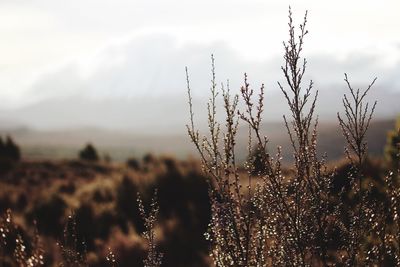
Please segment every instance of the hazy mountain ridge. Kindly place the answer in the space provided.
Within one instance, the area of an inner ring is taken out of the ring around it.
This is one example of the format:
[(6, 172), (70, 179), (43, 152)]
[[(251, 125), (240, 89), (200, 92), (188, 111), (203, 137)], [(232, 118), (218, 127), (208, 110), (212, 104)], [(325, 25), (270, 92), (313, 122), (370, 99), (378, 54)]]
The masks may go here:
[[(182, 89), (183, 93), (148, 97), (129, 97), (89, 98), (81, 96), (59, 97), (45, 100), (20, 108), (9, 110), (1, 110), (0, 115), (1, 128), (26, 127), (41, 130), (52, 130), (90, 127), (114, 130), (128, 130), (147, 135), (162, 132), (166, 134), (182, 134), (186, 132), (185, 126), (189, 118), (189, 110), (186, 91)], [(342, 84), (326, 88), (320, 89), (316, 112), (322, 121), (331, 121), (336, 120), (336, 112), (342, 110), (341, 101), (343, 94), (347, 92)], [(369, 97), (370, 101), (378, 98), (378, 103), (375, 114), (375, 119), (391, 119), (400, 113), (398, 102), (400, 98), (400, 92), (379, 87), (371, 90)], [(288, 114), (287, 104), (281, 92), (267, 88), (265, 98), (265, 121), (282, 121), (282, 114)], [(200, 125), (200, 128), (206, 128), (206, 98), (194, 98), (194, 109), (196, 122)], [(218, 113), (223, 116), (222, 103), (218, 103)], [(253, 88), (257, 90), (257, 84)]]
[[(33, 130), (26, 128), (9, 129), (0, 131), (1, 135), (9, 134), (13, 136), (17, 143), (21, 145), (23, 154), (26, 158), (76, 158), (79, 150), (88, 142), (92, 143), (100, 150), (100, 155), (109, 154), (114, 160), (123, 161), (130, 157), (142, 157), (145, 153), (164, 154), (172, 154), (182, 158), (192, 155), (197, 155), (188, 137), (184, 131), (179, 134), (159, 132), (148, 134), (138, 133), (133, 131), (111, 130), (87, 127), (65, 130)], [(335, 160), (343, 156), (345, 143), (340, 130), (336, 122), (320, 122), (318, 129), (318, 150), (321, 155), (326, 152), (329, 160)], [(275, 155), (277, 146), (282, 146), (284, 161), (291, 161), (292, 157), (288, 136), (283, 122), (266, 122), (262, 127), (263, 132), (269, 139), (269, 146), (271, 155)], [(394, 120), (374, 120), (371, 124), (367, 137), (369, 144), (370, 155), (381, 156), (385, 145), (387, 132), (394, 127)], [(244, 160), (247, 154), (247, 128), (243, 126), (238, 130), (238, 139), (237, 152), (239, 160)]]

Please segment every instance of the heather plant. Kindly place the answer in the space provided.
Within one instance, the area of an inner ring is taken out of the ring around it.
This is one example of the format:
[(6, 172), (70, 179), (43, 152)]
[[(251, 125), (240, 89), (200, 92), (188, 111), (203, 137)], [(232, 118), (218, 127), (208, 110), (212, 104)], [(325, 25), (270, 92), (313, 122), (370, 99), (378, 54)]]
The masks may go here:
[[(277, 83), (288, 105), (290, 115), (283, 118), (293, 153), (293, 165), (290, 172), (283, 172), (281, 148), (277, 147), (274, 156), (269, 153), (275, 149), (270, 147), (268, 137), (261, 132), (264, 108), (265, 89), (263, 84), (257, 90), (253, 89), (246, 73), (239, 94), (232, 94), (228, 81), (219, 88), (216, 81), (215, 60), (211, 56), (211, 95), (207, 105), (208, 133), (202, 136), (195, 126), (189, 75), (186, 69), (190, 122), (187, 126), (188, 134), (200, 156), (204, 172), (210, 177), (208, 190), (211, 209), (211, 218), (205, 236), (210, 245), (210, 256), (215, 266), (400, 266), (400, 200), (399, 153), (400, 147), (396, 138), (391, 139), (391, 164), (392, 168), (381, 182), (382, 189), (371, 183), (367, 173), (368, 155), (366, 136), (376, 105), (366, 102), (367, 94), (374, 84), (376, 79), (364, 90), (353, 88), (346, 73), (345, 82), (350, 92), (343, 97), (344, 112), (337, 115), (346, 143), (345, 154), (351, 167), (343, 174), (346, 186), (333, 189), (336, 172), (326, 167), (327, 156), (317, 156), (318, 136), (318, 118), (315, 114), (318, 96), (312, 81), (307, 82), (303, 79), (307, 69), (307, 61), (302, 56), (304, 42), (307, 35), (307, 12), (297, 32), (289, 8), (289, 38), (283, 45), (284, 49), (282, 70), (284, 81)], [(159, 160), (148, 154), (141, 164), (133, 160), (127, 164), (136, 171), (153, 172), (164, 167), (168, 172), (159, 182), (161, 204), (172, 207), (171, 212), (162, 209), (165, 216), (174, 213), (175, 217), (171, 222), (181, 227), (209, 214), (209, 207), (201, 207), (204, 198), (200, 192), (203, 185), (202, 177), (190, 172), (190, 182), (186, 181), (177, 163), (172, 159)], [(125, 220), (129, 218), (135, 223), (135, 217), (142, 217), (144, 227), (143, 238), (147, 244), (147, 254), (143, 261), (144, 266), (155, 267), (169, 262), (159, 251), (156, 230), (159, 207), (155, 190), (148, 213), (138, 192), (140, 188), (126, 175), (117, 187), (116, 208)], [(7, 211), (5, 217), (0, 220), (0, 263), (12, 266), (41, 266), (45, 264), (44, 253), (37, 230), (31, 239), (13, 222), (11, 212)], [(77, 235), (75, 216), (69, 216), (59, 246), (61, 254), (59, 266), (88, 266), (86, 243)], [(63, 198), (59, 197), (55, 201), (33, 210), (33, 214), (59, 222), (66, 208)], [(238, 129), (244, 124), (248, 130), (248, 155), (244, 164), (237, 159), (236, 151)], [(226, 120), (221, 124), (217, 118), (217, 102), (221, 94)], [(77, 213), (93, 221), (92, 207), (83, 204)], [(92, 160), (98, 158), (95, 148), (89, 146), (81, 156), (85, 159)], [(117, 266), (117, 259), (110, 247), (105, 259), (110, 266)], [(110, 202), (98, 191), (95, 195), (96, 202), (104, 204)], [(54, 228), (55, 223), (48, 227), (38, 221), (39, 229), (44, 230)], [(199, 200), (197, 205), (189, 201), (188, 195)], [(139, 205), (136, 212), (131, 205), (135, 199)], [(376, 197), (380, 189), (383, 197)], [(202, 216), (191, 216), (196, 212)], [(41, 209), (43, 214), (37, 214)]]
[[(383, 214), (383, 221), (380, 228), (376, 227), (377, 229), (376, 234), (380, 237), (380, 241), (378, 249), (381, 262), (385, 263), (389, 260), (395, 265), (400, 266), (400, 196), (400, 184), (399, 186), (400, 176), (399, 177), (400, 169), (399, 162), (398, 160), (396, 171), (397, 175), (392, 172), (389, 173), (386, 178), (386, 186), (387, 184), (386, 192), (389, 202), (387, 208)], [(400, 157), (400, 148), (399, 148), (398, 152), (397, 157)], [(400, 147), (400, 141), (397, 145)], [(389, 226), (386, 222), (390, 222)]]
[(108, 253), (106, 257), (106, 261), (109, 263), (110, 267), (117, 267), (117, 262), (116, 257), (114, 253), (111, 249), (112, 248), (108, 248)]
[[(46, 264), (45, 252), (40, 241), (40, 237), (36, 225), (33, 238), (29, 238), (23, 230), (13, 219), (11, 210), (7, 210), (6, 214), (0, 220), (0, 266), (12, 266), (33, 267), (44, 266)], [(89, 266), (87, 258), (88, 255), (85, 242), (82, 236), (78, 235), (76, 218), (78, 217), (74, 214), (70, 214), (67, 218), (64, 228), (62, 237), (57, 244), (61, 258), (56, 262), (58, 266), (71, 266), (75, 267), (80, 266)], [(143, 261), (144, 267), (157, 267), (161, 265), (163, 255), (158, 252), (156, 240), (155, 227), (158, 219), (159, 207), (157, 201), (157, 192), (156, 190), (151, 201), (150, 210), (147, 214), (145, 210), (143, 202), (138, 193), (137, 197), (138, 207), (142, 218), (144, 221), (145, 230), (143, 236), (148, 244), (148, 249), (147, 256)], [(117, 259), (110, 247), (105, 259), (109, 266), (117, 267)]]
[(64, 228), (63, 234), (63, 238), (62, 242), (58, 243), (61, 252), (62, 260), (59, 266), (67, 267), (74, 266), (78, 267), (84, 266), (88, 266), (86, 259), (86, 247), (85, 242), (79, 242), (78, 239), (76, 227), (76, 218), (74, 214), (68, 216), (67, 221)]
[(146, 212), (144, 206), (142, 199), (139, 193), (137, 195), (137, 201), (141, 217), (144, 221), (145, 230), (143, 234), (144, 239), (147, 241), (148, 245), (147, 257), (144, 259), (143, 263), (145, 267), (157, 267), (161, 266), (162, 260), (163, 255), (157, 250), (157, 244), (156, 239), (155, 228), (159, 211), (159, 207), (157, 201), (157, 189), (154, 194), (150, 204), (150, 208), (149, 212)]
[(367, 144), (365, 140), (365, 135), (369, 126), (377, 102), (375, 101), (371, 108), (364, 100), (368, 92), (376, 81), (376, 77), (364, 92), (359, 89), (354, 90), (350, 83), (345, 73), (345, 81), (350, 92), (350, 98), (345, 94), (343, 98), (343, 104), (345, 111), (345, 118), (338, 113), (338, 120), (347, 144), (345, 151), (346, 155), (352, 166), (352, 170), (349, 177), (353, 196), (355, 202), (351, 209), (346, 209), (349, 220), (347, 224), (343, 223), (344, 234), (343, 239), (345, 243), (343, 249), (347, 252), (342, 257), (343, 262), (350, 266), (361, 265), (365, 264), (364, 259), (368, 260), (363, 246), (366, 238), (371, 233), (365, 230), (372, 230), (369, 224), (374, 216), (376, 216), (367, 199), (371, 185), (363, 183), (364, 178), (363, 168), (367, 155)]
[[(366, 253), (365, 262), (370, 265), (391, 266), (400, 266), (400, 201), (399, 203), (400, 195), (400, 165), (398, 159), (400, 155), (400, 141), (394, 141), (393, 146), (397, 148), (394, 160), (391, 163), (392, 170), (385, 177), (384, 181), (386, 200), (385, 202), (376, 202), (371, 203), (372, 212), (369, 217), (370, 230), (374, 242), (371, 242)], [(394, 132), (399, 130), (397, 127)]]
[(44, 255), (44, 251), (42, 247), (39, 235), (36, 226), (32, 240), (27, 240), (23, 237), (22, 233), (19, 229), (18, 225), (14, 222), (11, 211), (7, 210), (6, 214), (1, 218), (0, 223), (0, 266), (7, 265), (5, 266), (11, 265), (12, 267), (14, 262), (17, 266), (26, 267), (33, 267), (44, 266), (45, 262)]
[[(317, 121), (313, 122), (313, 116), (317, 95), (311, 96), (312, 85), (311, 81), (304, 93), (301, 88), (307, 61), (301, 61), (301, 54), (306, 31), (307, 13), (300, 27), (300, 36), (296, 38), (291, 11), (289, 11), (289, 41), (284, 43), (285, 52), (284, 56), (285, 64), (282, 68), (289, 89), (278, 83), (289, 105), (293, 121), (290, 122), (284, 117), (294, 152), (295, 166), (295, 175), (289, 178), (282, 175), (280, 148), (278, 148), (276, 158), (271, 157), (267, 151), (268, 138), (260, 133), (260, 129), (264, 107), (264, 84), (259, 91), (258, 98), (254, 101), (254, 91), (250, 86), (246, 73), (241, 91), (241, 97), (245, 105), (243, 112), (237, 110), (239, 95), (231, 96), (228, 84), (226, 90), (222, 86), (222, 92), (226, 116), (226, 132), (221, 134), (220, 126), (216, 119), (216, 91), (214, 61), (212, 57), (212, 76), (211, 97), (208, 106), (208, 120), (210, 135), (201, 138), (198, 131), (194, 127), (190, 88), (188, 79), (188, 88), (191, 123), (188, 127), (189, 136), (201, 155), (204, 168), (215, 184), (215, 189), (209, 189), (212, 206), (212, 218), (207, 236), (212, 245), (212, 256), (217, 266), (249, 266), (282, 265), (305, 266), (318, 257), (326, 263), (327, 251), (327, 235), (326, 230), (329, 220), (327, 188), (329, 184), (329, 175), (325, 172), (324, 161), (317, 159), (316, 148), (316, 129)], [(235, 156), (236, 135), (240, 119), (248, 124), (249, 132), (249, 159), (245, 165), (247, 174), (240, 173)], [(257, 161), (265, 166), (258, 174), (261, 178), (261, 183), (254, 183), (255, 161), (251, 152), (253, 135), (256, 143)], [(244, 191), (241, 180), (246, 180), (246, 188)], [(223, 144), (221, 150), (219, 144), (221, 135)], [(315, 224), (318, 229), (311, 229)], [(309, 103), (309, 109), (304, 111)]]
[[(281, 150), (278, 146), (275, 158), (268, 153), (268, 138), (261, 133), (262, 115), (264, 108), (264, 84), (256, 94), (245, 76), (239, 95), (231, 95), (229, 84), (221, 84), (221, 91), (217, 90), (214, 56), (211, 57), (211, 95), (207, 108), (209, 133), (202, 136), (195, 127), (189, 76), (186, 68), (187, 85), (189, 104), (190, 122), (187, 126), (188, 134), (200, 156), (203, 168), (210, 178), (210, 196), (212, 215), (206, 237), (212, 246), (210, 254), (216, 266), (328, 266), (333, 265), (346, 266), (383, 265), (390, 257), (398, 261), (398, 230), (397, 201), (398, 187), (394, 186), (392, 173), (386, 179), (386, 191), (389, 201), (385, 204), (372, 197), (373, 185), (366, 184), (363, 169), (367, 155), (367, 146), (365, 138), (376, 104), (370, 105), (364, 100), (375, 80), (363, 91), (353, 89), (345, 73), (345, 80), (351, 96), (344, 95), (343, 100), (345, 115), (337, 115), (347, 144), (346, 155), (352, 166), (347, 178), (351, 186), (351, 207), (344, 202), (344, 190), (339, 194), (333, 193), (332, 187), (334, 172), (328, 170), (325, 156), (317, 157), (317, 131), (318, 119), (314, 115), (319, 91), (314, 92), (312, 80), (306, 84), (303, 80), (308, 61), (301, 57), (306, 34), (307, 12), (297, 34), (289, 8), (289, 39), (284, 44), (284, 63), (281, 67), (285, 82), (278, 85), (288, 104), (290, 117), (283, 116), (293, 152), (293, 174), (285, 176), (282, 171)], [(245, 172), (241, 171), (235, 155), (236, 137), (239, 125), (243, 121), (248, 128), (248, 160), (244, 163)], [(217, 96), (222, 92), (225, 115), (225, 126), (217, 122)], [(244, 111), (239, 110), (239, 101), (243, 101)], [(340, 241), (334, 238), (339, 233)]]
[(251, 178), (250, 174), (247, 186), (248, 195), (243, 191), (239, 170), (236, 164), (235, 145), (235, 138), (239, 124), (237, 106), (239, 97), (236, 95), (232, 97), (230, 93), (229, 83), (226, 89), (222, 86), (222, 92), (226, 117), (226, 132), (221, 137), (221, 126), (216, 119), (216, 99), (218, 94), (215, 76), (215, 67), (214, 60), (212, 56), (212, 72), (211, 95), (208, 105), (208, 114), (209, 136), (200, 136), (199, 132), (195, 129), (194, 124), (191, 93), (187, 69), (186, 68), (191, 124), (187, 126), (190, 138), (195, 145), (201, 157), (203, 168), (212, 179), (210, 189), (211, 211), (211, 219), (206, 237), (210, 241), (212, 246), (210, 253), (216, 266), (248, 266), (260, 263), (260, 266), (266, 263), (263, 256), (265, 249), (267, 233), (267, 222), (260, 220), (258, 225), (254, 225), (256, 213), (249, 207), (253, 203)]

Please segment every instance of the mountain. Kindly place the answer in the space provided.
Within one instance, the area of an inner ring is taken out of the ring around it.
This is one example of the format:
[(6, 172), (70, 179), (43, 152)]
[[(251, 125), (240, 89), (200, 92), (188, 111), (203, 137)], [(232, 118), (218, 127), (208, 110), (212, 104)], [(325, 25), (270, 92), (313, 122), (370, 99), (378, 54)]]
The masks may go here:
[[(13, 123), (21, 127), (26, 127), (41, 130), (52, 130), (69, 129), (90, 127), (113, 130), (126, 130), (142, 134), (159, 134), (157, 133), (181, 135), (186, 133), (185, 125), (189, 119), (189, 110), (186, 91), (182, 89), (183, 93), (157, 96), (119, 97), (115, 96), (111, 97), (91, 98), (81, 96), (55, 97), (43, 100), (20, 108), (0, 111), (0, 128), (9, 128)], [(331, 121), (336, 120), (336, 112), (343, 110), (341, 100), (345, 91), (343, 86), (320, 88), (316, 111), (321, 121)], [(375, 113), (375, 119), (393, 119), (400, 111), (400, 106), (397, 102), (400, 98), (400, 92), (393, 91), (377, 88), (371, 91), (368, 100), (378, 99), (378, 104)], [(288, 114), (287, 104), (281, 92), (266, 88), (265, 99), (265, 111), (264, 118), (266, 122), (281, 121), (283, 114)], [(207, 99), (202, 97), (195, 97), (193, 104), (196, 122), (201, 129), (206, 129), (206, 121), (207, 117), (206, 108)], [(221, 98), (217, 101), (219, 118), (223, 121), (223, 114)], [(243, 108), (240, 103), (238, 108)]]
[[(170, 154), (182, 158), (192, 155), (196, 157), (197, 153), (183, 129), (179, 134), (174, 133), (156, 132), (149, 134), (141, 134), (134, 131), (124, 130), (110, 130), (98, 128), (79, 128), (63, 130), (37, 130), (17, 128), (0, 131), (0, 135), (10, 134), (22, 148), (23, 156), (29, 159), (38, 159), (42, 158), (51, 159), (76, 158), (80, 149), (88, 142), (92, 142), (102, 155), (109, 154), (113, 160), (124, 161), (130, 157), (141, 157), (147, 153), (164, 154)], [(345, 143), (337, 123), (333, 122), (321, 122), (318, 127), (318, 151), (320, 155), (326, 152), (329, 160), (336, 160), (343, 156)], [(262, 126), (262, 133), (268, 137), (270, 154), (275, 155), (277, 145), (282, 147), (284, 161), (289, 163), (292, 159), (292, 152), (284, 124), (276, 122), (265, 122)], [(371, 124), (367, 137), (370, 154), (374, 156), (382, 156), (387, 134), (394, 126), (394, 120), (374, 120)], [(243, 126), (239, 128), (237, 139), (237, 158), (241, 161), (245, 159), (247, 154), (247, 127)]]

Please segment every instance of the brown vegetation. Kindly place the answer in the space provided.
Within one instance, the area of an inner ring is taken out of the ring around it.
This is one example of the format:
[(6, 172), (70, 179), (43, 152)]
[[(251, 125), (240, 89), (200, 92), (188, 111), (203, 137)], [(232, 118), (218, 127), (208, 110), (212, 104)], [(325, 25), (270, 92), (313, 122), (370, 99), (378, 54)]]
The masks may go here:
[[(80, 154), (81, 160), (65, 161), (18, 161), (15, 156), (13, 164), (4, 169), (0, 179), (0, 210), (4, 215), (0, 222), (0, 266), (190, 266), (400, 266), (400, 200), (398, 154), (393, 154), (398, 130), (388, 136), (390, 163), (368, 157), (368, 148), (365, 138), (375, 107), (367, 103), (366, 96), (375, 80), (365, 90), (353, 89), (346, 74), (345, 79), (350, 94), (343, 97), (344, 111), (337, 114), (347, 144), (346, 157), (342, 162), (327, 163), (327, 156), (320, 157), (318, 152), (318, 120), (314, 114), (318, 93), (313, 91), (313, 82), (304, 83), (307, 61), (301, 57), (306, 34), (307, 13), (297, 36), (289, 10), (289, 39), (284, 44), (284, 62), (282, 70), (285, 83), (278, 84), (288, 104), (291, 117), (283, 117), (292, 150), (293, 164), (289, 169), (283, 167), (282, 150), (279, 146), (273, 156), (269, 140), (261, 131), (264, 108), (264, 84), (256, 94), (250, 83), (246, 73), (240, 95), (232, 94), (228, 84), (221, 87), (225, 116), (224, 125), (217, 121), (217, 98), (219, 93), (216, 82), (215, 62), (212, 56), (211, 97), (207, 108), (209, 133), (203, 136), (195, 128), (189, 77), (186, 69), (191, 123), (187, 127), (189, 136), (200, 156), (200, 163), (195, 160), (177, 161), (174, 157), (147, 155), (141, 160), (131, 158), (124, 164), (106, 162), (100, 163), (95, 148), (89, 144)], [(244, 163), (239, 160), (236, 153), (238, 130), (242, 122), (248, 129), (248, 155)], [(244, 102), (244, 110), (239, 109), (239, 100)]]
[[(141, 236), (147, 229), (137, 202), (137, 194), (141, 193), (144, 208), (150, 205), (153, 191), (158, 188), (159, 212), (157, 223), (153, 225), (156, 236), (153, 245), (157, 245), (157, 251), (164, 253), (163, 266), (206, 266), (207, 245), (203, 237), (209, 218), (209, 209), (206, 179), (201, 173), (198, 163), (194, 161), (178, 161), (171, 157), (160, 157), (148, 156), (142, 160), (138, 160), (141, 170), (134, 170), (122, 164), (93, 163), (85, 161), (20, 162), (0, 178), (0, 206), (2, 214), (8, 214), (6, 210), (12, 210), (12, 229), (17, 229), (26, 247), (26, 260), (32, 256), (31, 247), (35, 247), (35, 228), (40, 235), (44, 265), (72, 262), (78, 262), (83, 265), (98, 266), (110, 265), (106, 258), (110, 256), (110, 247), (118, 266), (141, 266), (147, 254), (148, 242)], [(15, 242), (10, 236), (11, 241), (0, 247), (1, 263), (13, 262)], [(154, 210), (150, 213), (154, 218)], [(57, 242), (62, 246), (54, 246)]]
[[(284, 63), (282, 68), (285, 84), (278, 83), (290, 110), (290, 119), (284, 116), (284, 120), (291, 143), (294, 158), (293, 173), (287, 176), (282, 171), (282, 157), (281, 148), (277, 147), (276, 158), (268, 153), (268, 138), (261, 133), (262, 114), (264, 110), (264, 84), (260, 88), (258, 96), (254, 101), (254, 91), (250, 85), (246, 73), (240, 95), (231, 95), (229, 85), (222, 85), (222, 95), (225, 113), (225, 132), (216, 118), (217, 89), (214, 60), (212, 56), (211, 95), (207, 110), (209, 131), (208, 135), (201, 136), (195, 128), (190, 85), (187, 77), (190, 113), (190, 123), (187, 127), (189, 135), (201, 158), (203, 167), (211, 182), (210, 194), (212, 213), (210, 225), (206, 236), (211, 245), (211, 255), (215, 266), (396, 266), (400, 265), (400, 219), (398, 215), (398, 199), (400, 191), (398, 185), (398, 172), (389, 172), (385, 178), (373, 181), (367, 180), (367, 144), (365, 138), (376, 104), (370, 105), (365, 99), (376, 78), (365, 91), (353, 89), (345, 73), (345, 81), (351, 94), (343, 97), (344, 115), (337, 115), (347, 144), (346, 153), (349, 166), (339, 181), (335, 171), (329, 171), (325, 156), (319, 157), (317, 151), (318, 120), (314, 116), (318, 93), (313, 91), (313, 82), (304, 85), (303, 79), (307, 65), (306, 59), (301, 58), (306, 31), (307, 12), (299, 28), (300, 33), (296, 35), (291, 12), (289, 8), (289, 40), (284, 43)], [(248, 125), (248, 159), (245, 165), (247, 179), (243, 179), (236, 157), (236, 137), (240, 121)], [(240, 96), (245, 106), (243, 111), (237, 109)], [(252, 152), (253, 142), (256, 143), (257, 154)], [(336, 191), (331, 190), (336, 184)]]

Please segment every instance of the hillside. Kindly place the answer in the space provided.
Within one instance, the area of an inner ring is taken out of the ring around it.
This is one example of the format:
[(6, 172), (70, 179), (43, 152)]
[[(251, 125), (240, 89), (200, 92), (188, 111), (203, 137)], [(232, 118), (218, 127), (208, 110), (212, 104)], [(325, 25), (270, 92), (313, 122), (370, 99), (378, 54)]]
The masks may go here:
[[(41, 131), (22, 128), (4, 130), (0, 131), (1, 135), (10, 134), (22, 148), (23, 156), (28, 159), (75, 159), (79, 150), (88, 142), (92, 143), (99, 149), (100, 155), (109, 154), (114, 161), (123, 161), (132, 156), (141, 157), (147, 153), (160, 154), (170, 154), (181, 158), (185, 158), (190, 155), (196, 155), (194, 148), (185, 132), (185, 128), (182, 125), (181, 134), (166, 133), (162, 131), (151, 134), (141, 134), (130, 131), (107, 130), (99, 128), (81, 128), (65, 130)], [(327, 153), (329, 160), (339, 159), (343, 155), (344, 141), (340, 129), (336, 122), (321, 122), (319, 126), (319, 153)], [(394, 120), (374, 120), (371, 124), (367, 137), (369, 144), (370, 154), (374, 156), (382, 156), (388, 130), (393, 129)], [(284, 123), (268, 122), (263, 125), (263, 133), (269, 137), (272, 155), (278, 145), (282, 146), (284, 159), (287, 162), (291, 160), (291, 149)], [(237, 150), (238, 158), (242, 160), (246, 157), (247, 145), (247, 127), (239, 128)]]

